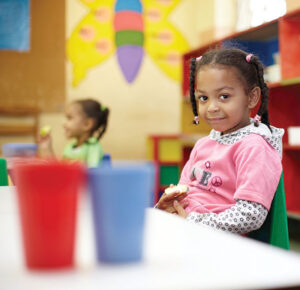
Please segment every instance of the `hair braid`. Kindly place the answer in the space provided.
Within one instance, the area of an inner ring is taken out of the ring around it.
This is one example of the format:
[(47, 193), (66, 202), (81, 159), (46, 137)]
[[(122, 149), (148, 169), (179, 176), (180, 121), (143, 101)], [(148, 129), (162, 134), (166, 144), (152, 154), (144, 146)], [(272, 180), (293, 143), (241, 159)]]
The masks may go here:
[(258, 60), (256, 57), (253, 57), (251, 61), (255, 66), (257, 71), (259, 86), (261, 89), (261, 103), (257, 113), (261, 118), (262, 123), (266, 124), (272, 132), (272, 130), (270, 126), (268, 108), (268, 100), (269, 100), (268, 96), (268, 92), (269, 90), (264, 80), (263, 73), (263, 69), (262, 65)]
[(101, 127), (101, 129), (98, 135), (97, 139), (99, 140), (105, 132), (107, 127), (108, 120), (109, 110), (110, 109), (106, 108), (100, 112), (99, 119), (98, 118), (99, 125), (97, 126)]
[[(190, 100), (192, 105), (192, 109), (195, 117), (198, 116), (196, 100), (195, 95), (195, 81), (196, 63), (196, 58), (191, 58), (190, 69), (189, 87), (190, 93)], [(194, 122), (195, 124), (195, 121)]]

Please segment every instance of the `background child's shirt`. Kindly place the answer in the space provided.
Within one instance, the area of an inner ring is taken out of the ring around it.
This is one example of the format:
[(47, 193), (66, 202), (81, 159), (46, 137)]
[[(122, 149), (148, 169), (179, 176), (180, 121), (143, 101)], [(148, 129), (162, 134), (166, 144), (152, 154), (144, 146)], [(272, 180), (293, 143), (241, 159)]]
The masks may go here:
[(99, 142), (97, 138), (93, 137), (90, 137), (85, 143), (80, 146), (76, 147), (77, 143), (77, 141), (69, 142), (71, 143), (67, 144), (64, 150), (63, 154), (63, 158), (66, 159), (81, 161), (87, 164), (88, 167), (97, 167), (103, 158), (104, 154), (103, 148), (101, 144)]
[(269, 209), (280, 178), (282, 170), (281, 160), (282, 140), (283, 130), (272, 127), (273, 133), (263, 123), (256, 127), (252, 124), (229, 134), (222, 135), (218, 132), (213, 130), (208, 137), (201, 138), (194, 147), (191, 153), (189, 160), (183, 169), (179, 183), (189, 185), (189, 193), (185, 200), (188, 200), (189, 204), (186, 210), (187, 212), (210, 213), (208, 212), (218, 213), (222, 212), (236, 204), (236, 200), (244, 200), (258, 203)]

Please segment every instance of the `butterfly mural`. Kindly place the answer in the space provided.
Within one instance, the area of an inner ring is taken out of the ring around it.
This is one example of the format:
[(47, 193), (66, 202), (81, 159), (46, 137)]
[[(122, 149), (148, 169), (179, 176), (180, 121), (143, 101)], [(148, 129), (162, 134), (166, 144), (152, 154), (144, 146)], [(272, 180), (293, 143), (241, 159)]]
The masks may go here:
[(79, 0), (89, 8), (89, 12), (74, 29), (70, 37), (67, 42), (67, 55), (73, 66), (73, 86), (77, 85), (85, 78), (87, 71), (103, 62), (115, 53), (121, 70), (127, 82), (132, 83), (136, 77), (141, 66), (145, 53), (146, 52), (163, 72), (174, 80), (180, 81), (181, 75), (181, 55), (188, 50), (189, 46), (184, 37), (168, 19), (169, 14), (178, 4), (182, 0)]

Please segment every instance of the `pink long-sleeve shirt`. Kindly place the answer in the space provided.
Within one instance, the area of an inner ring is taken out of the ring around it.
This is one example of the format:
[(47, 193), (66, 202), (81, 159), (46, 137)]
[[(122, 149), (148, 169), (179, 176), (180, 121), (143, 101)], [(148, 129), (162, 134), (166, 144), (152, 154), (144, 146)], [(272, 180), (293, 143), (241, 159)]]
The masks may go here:
[(200, 139), (195, 145), (191, 153), (190, 158), (183, 169), (179, 183), (188, 185), (189, 189), (188, 196), (183, 200), (187, 200), (189, 204), (186, 210), (189, 213), (193, 212), (204, 213), (218, 213), (222, 212), (236, 204), (236, 200), (244, 200), (259, 203), (269, 210), (275, 192), (279, 181), (282, 170), (281, 159), (280, 155), (271, 144), (272, 140), (265, 136), (253, 132), (242, 138), (237, 138), (234, 142), (226, 143), (215, 140), (209, 136)]

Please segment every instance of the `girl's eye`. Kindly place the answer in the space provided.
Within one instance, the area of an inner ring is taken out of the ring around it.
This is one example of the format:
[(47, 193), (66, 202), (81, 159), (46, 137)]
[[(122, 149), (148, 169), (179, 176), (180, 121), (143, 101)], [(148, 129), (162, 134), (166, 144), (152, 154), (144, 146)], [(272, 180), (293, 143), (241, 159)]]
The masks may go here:
[(224, 94), (219, 97), (223, 100), (230, 98), (229, 97), (229, 95)]
[(202, 102), (206, 101), (208, 98), (207, 96), (199, 96), (199, 100)]

